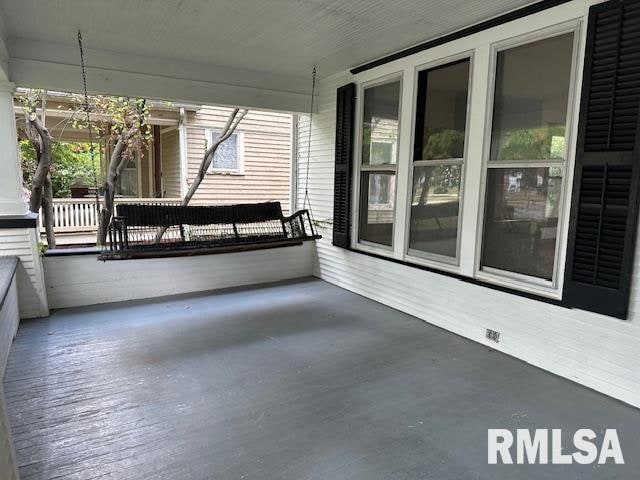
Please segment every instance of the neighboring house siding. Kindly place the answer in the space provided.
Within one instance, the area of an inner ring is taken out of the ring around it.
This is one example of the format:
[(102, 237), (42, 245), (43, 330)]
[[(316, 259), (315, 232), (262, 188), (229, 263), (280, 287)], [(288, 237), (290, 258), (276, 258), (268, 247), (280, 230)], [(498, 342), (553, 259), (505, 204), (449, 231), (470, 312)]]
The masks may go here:
[(176, 128), (167, 132), (161, 133), (161, 139), (160, 143), (161, 147), (162, 183), (163, 193), (163, 197), (181, 197), (180, 186), (180, 150), (179, 133)]
[[(317, 243), (317, 261), (314, 274), (327, 281), (417, 317), (423, 320), (523, 360), (544, 369), (605, 393), (636, 406), (640, 406), (640, 255), (636, 255), (629, 316), (627, 321), (574, 309), (569, 309), (476, 285), (444, 275), (421, 270), (335, 247), (331, 243), (331, 226), (320, 231), (324, 238)], [(316, 220), (333, 219), (333, 189), (336, 88), (353, 80), (347, 73), (325, 79), (321, 82), (318, 111), (313, 117), (312, 142), (314, 149), (310, 172), (309, 194)], [(299, 124), (298, 206), (302, 205), (306, 168), (306, 142), (309, 119), (301, 118)], [(501, 332), (500, 343), (489, 342), (485, 337), (487, 327)]]
[[(270, 112), (250, 111), (238, 126), (237, 132), (244, 132), (244, 175), (208, 173), (194, 197), (195, 202), (213, 204), (253, 203), (273, 200), (280, 201), (285, 212), (289, 210), (289, 190), (290, 180), (292, 116), (288, 114)], [(187, 123), (188, 163), (188, 178), (190, 183), (196, 175), (205, 150), (207, 129), (220, 130), (226, 122), (231, 109), (216, 107), (204, 107), (196, 112), (189, 112)]]

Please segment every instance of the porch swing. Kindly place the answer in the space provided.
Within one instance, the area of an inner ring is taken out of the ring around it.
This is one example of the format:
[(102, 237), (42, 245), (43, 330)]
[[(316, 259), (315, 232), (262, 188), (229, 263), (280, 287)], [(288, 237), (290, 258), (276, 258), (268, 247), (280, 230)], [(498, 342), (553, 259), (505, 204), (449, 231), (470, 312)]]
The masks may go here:
[[(300, 245), (305, 241), (320, 239), (315, 229), (308, 190), (310, 157), (310, 148), (308, 148), (305, 191), (303, 208), (289, 216), (284, 216), (280, 202), (210, 206), (189, 206), (158, 204), (118, 204), (108, 230), (108, 246), (99, 256), (99, 260), (113, 260), (196, 255), (235, 252)], [(78, 36), (84, 94), (92, 159), (94, 148), (89, 119), (89, 107), (82, 38), (80, 30)], [(314, 66), (312, 77), (310, 120), (311, 125), (313, 113), (316, 79), (316, 70)], [(311, 141), (311, 128), (308, 134), (308, 147)]]

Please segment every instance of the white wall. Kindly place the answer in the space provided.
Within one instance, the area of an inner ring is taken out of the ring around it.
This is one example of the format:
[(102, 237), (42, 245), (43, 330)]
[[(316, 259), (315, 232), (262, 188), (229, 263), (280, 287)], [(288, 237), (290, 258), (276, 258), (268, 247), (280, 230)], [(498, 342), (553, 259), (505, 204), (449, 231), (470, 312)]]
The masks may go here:
[(45, 316), (49, 313), (46, 293), (44, 289), (44, 278), (41, 259), (39, 255), (38, 240), (35, 228), (13, 228), (11, 229), (0, 229), (0, 256), (16, 256), (20, 258), (17, 274), (17, 281), (19, 302), (20, 318), (32, 318)]
[[(579, 310), (569, 309), (480, 286), (451, 277), (414, 268), (331, 246), (331, 232), (326, 230), (317, 245), (317, 263), (313, 274), (329, 282), (418, 317), (423, 320), (521, 359), (525, 361), (639, 407), (640, 403), (640, 267), (637, 254), (629, 317), (626, 321)], [(316, 220), (331, 219), (333, 206), (334, 139), (335, 131), (335, 88), (353, 80), (352, 76), (346, 72), (321, 81), (320, 86), (319, 113), (313, 116), (310, 180), (309, 192)], [(299, 193), (298, 204), (302, 205), (306, 168), (306, 144), (308, 121), (301, 117), (299, 131), (299, 165), (298, 171)], [(486, 328), (501, 331), (500, 343), (489, 342), (485, 338)]]
[(0, 310), (0, 378), (3, 377), (4, 372), (11, 345), (17, 331), (19, 323), (18, 300), (17, 284), (15, 276), (7, 293), (4, 301)]
[[(18, 306), (18, 296), (16, 282), (14, 278), (0, 310), (0, 380), (3, 378), (5, 368), (10, 346), (16, 333), (19, 321)], [(2, 479), (11, 480), (18, 478), (16, 470), (15, 457), (11, 437), (11, 433), (6, 412), (2, 383), (0, 382), (0, 476)]]
[(155, 297), (261, 283), (303, 277), (312, 275), (314, 260), (314, 242), (306, 242), (300, 246), (242, 252), (170, 258), (98, 261), (95, 255), (56, 256), (43, 258), (47, 292), (51, 308), (62, 308)]

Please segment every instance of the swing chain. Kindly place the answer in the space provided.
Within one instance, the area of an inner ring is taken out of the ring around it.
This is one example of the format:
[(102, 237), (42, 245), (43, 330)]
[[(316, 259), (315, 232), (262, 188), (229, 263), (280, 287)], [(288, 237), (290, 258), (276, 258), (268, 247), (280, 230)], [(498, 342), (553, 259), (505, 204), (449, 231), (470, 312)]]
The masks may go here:
[(86, 114), (86, 118), (89, 137), (91, 161), (93, 168), (93, 180), (95, 192), (96, 211), (99, 211), (99, 191), (94, 150), (95, 150), (93, 139), (93, 135), (90, 117), (90, 110), (87, 86), (86, 70), (85, 65), (83, 43), (81, 30), (78, 30), (78, 41), (83, 85), (84, 101), (84, 109)]
[(308, 209), (310, 213), (311, 219), (313, 219), (313, 214), (308, 190), (309, 182), (310, 161), (311, 151), (311, 135), (313, 116), (315, 95), (316, 79), (317, 71), (315, 65), (312, 72), (312, 83), (311, 96), (309, 120), (307, 147), (307, 158), (305, 186), (305, 192), (303, 204), (303, 208), (304, 210), (308, 204)]

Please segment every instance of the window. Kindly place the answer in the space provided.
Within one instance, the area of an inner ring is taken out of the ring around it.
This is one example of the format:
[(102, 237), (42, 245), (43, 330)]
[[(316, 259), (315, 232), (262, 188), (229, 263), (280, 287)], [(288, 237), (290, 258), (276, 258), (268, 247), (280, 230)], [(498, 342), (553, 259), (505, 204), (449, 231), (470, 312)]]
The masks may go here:
[(386, 246), (392, 246), (395, 205), (395, 193), (399, 130), (399, 114), (401, 82), (397, 80), (389, 83), (364, 88), (362, 136), (361, 141), (360, 190), (360, 204), (358, 240)]
[[(229, 138), (219, 145), (214, 155), (214, 157), (209, 169), (209, 173), (219, 173), (244, 174), (244, 143), (243, 132), (234, 132)], [(220, 132), (212, 130), (207, 130), (207, 145), (210, 146), (219, 138)]]
[(572, 64), (573, 32), (497, 52), (495, 88), (490, 150), (488, 165), (481, 266), (515, 273), (550, 281), (554, 279), (562, 186), (565, 171), (567, 114)]
[(453, 259), (457, 257), (458, 241), (460, 193), (462, 170), (464, 155), (470, 60), (466, 59), (455, 63), (420, 72), (418, 79), (417, 108), (413, 166), (413, 180), (410, 209), (409, 244), (409, 253), (437, 255)]

